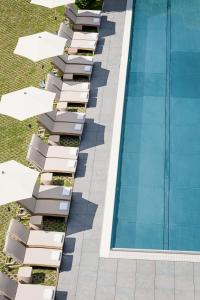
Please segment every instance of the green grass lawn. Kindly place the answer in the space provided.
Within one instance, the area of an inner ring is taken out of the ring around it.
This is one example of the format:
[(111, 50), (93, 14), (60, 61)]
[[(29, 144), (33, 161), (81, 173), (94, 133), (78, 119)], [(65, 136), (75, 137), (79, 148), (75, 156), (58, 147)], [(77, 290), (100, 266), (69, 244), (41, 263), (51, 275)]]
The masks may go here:
[[(38, 87), (39, 82), (44, 79), (45, 74), (47, 74), (50, 68), (50, 64), (48, 60), (36, 64), (24, 58), (14, 55), (13, 51), (17, 43), (18, 37), (31, 34), (42, 31), (56, 32), (60, 23), (63, 19), (63, 13), (64, 9), (60, 8), (56, 10), (57, 21), (55, 18), (55, 11), (31, 4), (26, 0), (0, 0), (1, 19), (0, 26), (0, 34), (1, 38), (0, 49), (0, 95), (29, 86), (33, 86)], [(32, 134), (37, 131), (37, 123), (35, 118), (22, 122), (0, 115), (0, 163), (12, 159), (26, 164), (26, 157), (27, 147), (30, 141)], [(10, 219), (16, 215), (17, 205), (12, 203), (10, 212), (6, 206), (0, 207), (0, 270), (5, 272), (12, 277), (16, 277), (17, 267), (9, 268), (5, 266), (5, 256), (2, 251), (4, 245), (5, 235)], [(34, 281), (50, 284), (55, 284), (56, 276), (56, 272), (47, 270), (37, 269), (34, 272)], [(42, 72), (42, 63), (46, 67)], [(31, 129), (29, 125), (31, 123)]]
[[(0, 7), (1, 20), (0, 25), (0, 35), (1, 39), (0, 48), (0, 95), (14, 91), (25, 87), (32, 86), (38, 87), (40, 81), (42, 81), (51, 68), (50, 61), (46, 60), (38, 63), (34, 63), (29, 60), (13, 54), (13, 51), (17, 43), (18, 37), (28, 35), (42, 31), (57, 32), (59, 24), (64, 18), (64, 8), (62, 7), (55, 10), (51, 10), (46, 8), (30, 4), (28, 0), (0, 0)], [(18, 121), (8, 117), (0, 115), (0, 163), (12, 159), (16, 160), (27, 165), (26, 159), (27, 147), (33, 133), (37, 132), (37, 126), (36, 117), (23, 122)], [(7, 230), (10, 219), (15, 216), (18, 208), (17, 204), (11, 204), (9, 211), (7, 206), (0, 206), (0, 271), (4, 271), (12, 277), (16, 279), (17, 267), (9, 268), (5, 266), (5, 261), (6, 257), (3, 253), (3, 249), (5, 238), (5, 234)], [(55, 284), (56, 278), (56, 272), (42, 269), (34, 269), (34, 282), (38, 283)], [(46, 229), (52, 230), (64, 230), (63, 222), (59, 220), (46, 219), (44, 222)], [(92, 1), (92, 9), (98, 8), (102, 0)], [(68, 143), (75, 143), (72, 139)], [(41, 69), (44, 64), (44, 70)], [(55, 15), (57, 18), (55, 21)]]

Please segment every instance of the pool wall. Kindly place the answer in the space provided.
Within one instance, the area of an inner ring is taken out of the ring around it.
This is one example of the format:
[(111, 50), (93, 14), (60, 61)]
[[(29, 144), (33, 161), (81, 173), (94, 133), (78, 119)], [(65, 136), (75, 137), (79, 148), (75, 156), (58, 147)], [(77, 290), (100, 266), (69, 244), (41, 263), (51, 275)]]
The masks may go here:
[(127, 0), (127, 6), (124, 33), (122, 53), (123, 53), (121, 60), (120, 68), (118, 89), (113, 128), (113, 133), (110, 156), (110, 162), (108, 171), (108, 175), (106, 193), (103, 224), (100, 251), (100, 257), (111, 258), (143, 259), (150, 260), (186, 261), (200, 262), (200, 256), (198, 252), (163, 251), (157, 250), (149, 250), (127, 249), (116, 249), (118, 248), (111, 249), (111, 244), (113, 220), (115, 201), (116, 186), (118, 169), (119, 155), (122, 125), (126, 83), (126, 77), (128, 68), (129, 50), (133, 12), (132, 9), (135, 0)]

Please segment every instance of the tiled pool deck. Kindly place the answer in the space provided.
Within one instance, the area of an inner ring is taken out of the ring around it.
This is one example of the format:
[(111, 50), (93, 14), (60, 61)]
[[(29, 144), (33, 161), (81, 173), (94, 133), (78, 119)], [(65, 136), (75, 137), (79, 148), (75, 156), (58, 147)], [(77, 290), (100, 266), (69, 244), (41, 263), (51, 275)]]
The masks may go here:
[(104, 13), (100, 35), (101, 37), (95, 59), (96, 65), (92, 79), (90, 104), (87, 110), (87, 122), (81, 144), (81, 151), (69, 221), (67, 228), (67, 236), (58, 287), (57, 300), (158, 300), (200, 300), (200, 263), (134, 260), (116, 259), (104, 259), (99, 257), (99, 253), (106, 185), (114, 113), (122, 45), (123, 30), (125, 17), (126, 0), (105, 0)]

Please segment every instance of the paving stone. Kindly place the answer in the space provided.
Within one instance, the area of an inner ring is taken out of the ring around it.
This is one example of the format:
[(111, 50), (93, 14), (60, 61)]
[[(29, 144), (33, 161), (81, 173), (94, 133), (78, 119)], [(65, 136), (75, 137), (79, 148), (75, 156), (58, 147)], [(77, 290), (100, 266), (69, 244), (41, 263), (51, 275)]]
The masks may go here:
[(193, 263), (187, 262), (175, 262), (175, 276), (179, 276), (192, 277), (194, 272)]
[(149, 289), (154, 288), (154, 282), (155, 278), (154, 275), (150, 274), (148, 274), (136, 273), (136, 289)]
[(192, 300), (196, 299), (194, 297), (194, 291), (179, 290), (175, 290), (175, 300)]
[(155, 300), (175, 300), (174, 298), (175, 294), (173, 289), (155, 289)]
[(187, 290), (193, 291), (194, 289), (194, 281), (193, 276), (189, 277), (187, 276), (183, 276), (184, 275), (180, 276), (175, 276), (175, 289), (180, 290), (185, 290), (189, 291)]
[(154, 261), (142, 260), (137, 260), (136, 267), (136, 271), (137, 273), (150, 274), (150, 275), (155, 274), (155, 263)]
[(152, 300), (156, 299), (154, 297), (154, 290), (153, 288), (149, 289), (139, 289), (137, 288), (135, 292), (135, 299), (133, 300)]
[(99, 265), (99, 271), (101, 272), (105, 272), (116, 273), (117, 269), (117, 259), (110, 259), (104, 258), (100, 258)]
[(135, 292), (133, 287), (127, 288), (122, 287), (117, 285), (116, 288), (115, 300), (134, 300), (134, 296)]
[(115, 288), (114, 286), (108, 287), (110, 286), (102, 286), (100, 287), (101, 288), (97, 287), (96, 292), (95, 300), (114, 300), (115, 298)]
[(158, 289), (174, 289), (175, 284), (174, 281), (174, 276), (160, 275), (156, 275), (155, 280), (155, 288)]
[(164, 261), (156, 261), (156, 275), (165, 275), (169, 276), (170, 275), (174, 276), (175, 272), (175, 264), (174, 262)]

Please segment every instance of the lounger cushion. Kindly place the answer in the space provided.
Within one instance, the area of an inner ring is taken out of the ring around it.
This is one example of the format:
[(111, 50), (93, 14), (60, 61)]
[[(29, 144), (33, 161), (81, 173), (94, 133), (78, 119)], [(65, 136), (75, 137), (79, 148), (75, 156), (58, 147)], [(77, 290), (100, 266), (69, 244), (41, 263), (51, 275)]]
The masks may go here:
[(35, 211), (35, 214), (42, 215), (46, 215), (63, 217), (67, 217), (69, 214), (70, 202), (66, 201), (50, 200), (39, 200), (38, 199), (37, 204)]
[(49, 199), (56, 200), (54, 199), (65, 200), (71, 200), (72, 192), (72, 187), (67, 187), (51, 185), (40, 185), (39, 190), (37, 194), (37, 198), (40, 199)]
[(36, 266), (50, 267), (55, 268), (59, 268), (61, 261), (62, 256), (62, 252), (63, 251), (54, 249), (34, 248), (26, 248), (26, 250), (23, 264), (25, 265)]
[(73, 147), (57, 146), (49, 146), (47, 154), (47, 157), (52, 157), (65, 158), (72, 159), (76, 160), (78, 157), (78, 148)]
[(51, 286), (47, 286), (31, 284), (19, 284), (18, 287), (16, 296), (15, 300), (54, 300), (55, 298), (55, 287)]
[(71, 45), (70, 47), (72, 48), (76, 48), (81, 50), (85, 50), (94, 51), (96, 47), (96, 41), (79, 40), (78, 40), (72, 40)]
[(76, 170), (77, 162), (78, 161), (70, 159), (66, 159), (54, 158), (49, 157), (47, 158), (46, 158), (44, 166), (42, 170), (44, 172), (62, 173), (70, 173), (74, 174)]
[(27, 246), (30, 247), (48, 248), (55, 249), (62, 249), (63, 247), (65, 235), (65, 233), (61, 232), (55, 232), (39, 230), (30, 230), (29, 239), (28, 237)]

